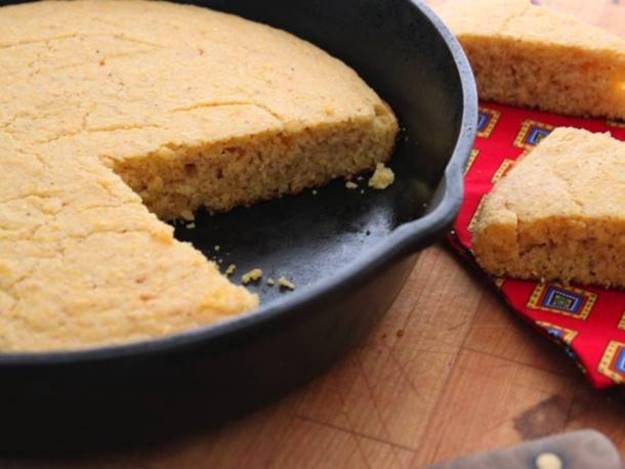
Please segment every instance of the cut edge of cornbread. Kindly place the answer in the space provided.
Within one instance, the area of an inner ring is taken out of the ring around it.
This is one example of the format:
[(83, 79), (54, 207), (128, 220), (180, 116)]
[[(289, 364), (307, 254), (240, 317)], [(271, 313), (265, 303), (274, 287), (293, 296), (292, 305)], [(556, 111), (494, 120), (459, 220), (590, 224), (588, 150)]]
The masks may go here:
[(625, 288), (625, 143), (615, 140), (608, 134), (596, 134), (583, 130), (568, 128), (558, 128), (527, 156), (518, 161), (510, 172), (500, 180), (485, 198), (472, 234), (472, 250), (479, 264), (487, 271), (495, 276), (601, 285), (607, 287)]
[(461, 42), (473, 67), (481, 99), (572, 115), (625, 119), (625, 40), (570, 16), (542, 6), (533, 5), (527, 0), (454, 0), (445, 3), (435, 9)]
[(260, 201), (276, 198), (288, 194), (296, 194), (308, 188), (319, 187), (336, 178), (352, 176), (363, 171), (376, 168), (376, 164), (388, 161), (392, 154), (398, 129), (397, 121), (388, 105), (372, 108), (371, 114), (337, 122), (329, 122), (317, 125), (281, 126), (255, 134), (251, 134), (216, 142), (160, 148), (156, 151), (112, 162), (113, 169), (143, 200), (147, 207), (161, 219), (185, 218), (202, 207), (211, 212), (224, 212), (238, 206), (248, 206)]

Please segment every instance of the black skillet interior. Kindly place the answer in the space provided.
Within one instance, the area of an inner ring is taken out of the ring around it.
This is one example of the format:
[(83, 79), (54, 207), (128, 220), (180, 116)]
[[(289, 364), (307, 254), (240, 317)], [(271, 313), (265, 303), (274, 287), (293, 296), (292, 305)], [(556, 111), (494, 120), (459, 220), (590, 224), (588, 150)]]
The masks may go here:
[(407, 0), (208, 0), (188, 2), (223, 10), (285, 29), (313, 42), (351, 65), (394, 108), (403, 129), (390, 165), (398, 176), (395, 184), (385, 191), (370, 190), (363, 179), (356, 190), (348, 190), (340, 180), (320, 189), (215, 216), (200, 213), (192, 229), (176, 224), (176, 234), (225, 266), (235, 263), (239, 274), (254, 267), (262, 267), (266, 278), (284, 275), (298, 285), (294, 293), (260, 283), (250, 287), (260, 294), (263, 305), (257, 313), (216, 327), (150, 343), (69, 354), (0, 356), (0, 411), (4, 424), (0, 433), (0, 449), (39, 448), (53, 449), (124, 444), (219, 422), (271, 400), (323, 370), (364, 335), (390, 305), (413, 265), (416, 251), (442, 234), (454, 218), (461, 198), (461, 168), (472, 146), (477, 108), (473, 78), (460, 47), (422, 4)]
[[(193, 229), (186, 229), (185, 224), (177, 225), (176, 236), (193, 244), (225, 267), (234, 262), (239, 274), (260, 266), (267, 277), (276, 278), (282, 274), (295, 282), (300, 290), (330, 276), (385, 240), (399, 225), (420, 218), (426, 210), (456, 143), (457, 131), (463, 109), (459, 104), (462, 97), (449, 91), (458, 88), (458, 75), (453, 73), (441, 73), (441, 64), (430, 60), (430, 56), (443, 56), (446, 52), (445, 44), (433, 38), (431, 30), (418, 27), (412, 13), (414, 7), (410, 2), (370, 0), (344, 2), (312, 1), (298, 2), (296, 9), (290, 0), (273, 1), (269, 9), (266, 2), (218, 0), (189, 2), (231, 12), (285, 29), (310, 40), (354, 67), (361, 75), (395, 110), (403, 128), (391, 165), (397, 176), (396, 183), (384, 192), (368, 189), (365, 174), (355, 190), (346, 189), (344, 180), (338, 180), (320, 190), (308, 191), (298, 197), (288, 197), (215, 217), (205, 214), (199, 217)], [(249, 287), (260, 294), (263, 305), (269, 306), (275, 298), (292, 294), (261, 282)]]

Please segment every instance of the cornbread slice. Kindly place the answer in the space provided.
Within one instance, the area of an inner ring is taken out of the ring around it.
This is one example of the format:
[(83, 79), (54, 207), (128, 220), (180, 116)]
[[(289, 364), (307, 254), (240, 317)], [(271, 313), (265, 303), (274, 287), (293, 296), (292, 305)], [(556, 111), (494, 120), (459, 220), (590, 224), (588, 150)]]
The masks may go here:
[(376, 166), (390, 156), (398, 126), (391, 111), (354, 71), (317, 48), (282, 31), (206, 9), (163, 2), (97, 0), (40, 2), (0, 8), (0, 241), (0, 351), (32, 351), (83, 348), (146, 339), (199, 326), (257, 307), (258, 297), (232, 284), (192, 246), (174, 240), (171, 228), (157, 219), (189, 218), (200, 205), (218, 211), (293, 192)]
[(612, 287), (625, 287), (625, 143), (615, 140), (607, 134), (594, 134), (587, 131), (569, 128), (558, 128), (538, 145), (530, 154), (518, 161), (485, 198), (473, 232), (472, 249), (480, 265), (495, 276), (568, 281)]
[(625, 41), (601, 29), (582, 22), (571, 16), (553, 11), (547, 7), (532, 5), (529, 0), (449, 0), (435, 9), (462, 43), (475, 73), (481, 99), (573, 115), (625, 118)]
[(209, 323), (256, 307), (258, 298), (243, 288), (232, 285), (220, 274), (215, 266), (189, 245), (175, 240), (170, 226), (161, 222), (145, 208), (140, 199), (115, 175), (94, 158), (73, 157), (64, 159), (27, 149), (0, 132), (0, 349), (4, 351), (31, 351), (74, 348), (141, 340)]

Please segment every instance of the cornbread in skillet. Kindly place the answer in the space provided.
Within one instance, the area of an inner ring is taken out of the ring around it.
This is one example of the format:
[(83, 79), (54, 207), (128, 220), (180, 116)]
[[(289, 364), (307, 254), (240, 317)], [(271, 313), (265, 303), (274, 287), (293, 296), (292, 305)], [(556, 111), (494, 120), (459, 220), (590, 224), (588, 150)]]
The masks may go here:
[(571, 16), (553, 11), (546, 7), (531, 4), (529, 0), (450, 0), (435, 9), (463, 45), (475, 73), (480, 97), (484, 99), (560, 113), (583, 116), (604, 116), (614, 118), (625, 118), (625, 41), (603, 30), (580, 21)]
[(538, 145), (530, 154), (520, 160), (495, 186), (482, 205), (473, 233), (472, 249), (481, 266), (494, 275), (530, 279), (542, 279), (625, 288), (625, 143), (615, 140), (607, 134), (594, 134), (587, 131), (569, 128), (558, 128)]
[(96, 1), (40, 2), (0, 8), (0, 243), (0, 350), (9, 351), (68, 349), (140, 340), (188, 329), (256, 308), (258, 297), (229, 283), (199, 252), (173, 238), (171, 228), (157, 219), (190, 218), (200, 205), (216, 211), (294, 192), (369, 168), (390, 157), (398, 125), (391, 111), (351, 69), (307, 42), (272, 28), (201, 8), (160, 2), (100, 0)]

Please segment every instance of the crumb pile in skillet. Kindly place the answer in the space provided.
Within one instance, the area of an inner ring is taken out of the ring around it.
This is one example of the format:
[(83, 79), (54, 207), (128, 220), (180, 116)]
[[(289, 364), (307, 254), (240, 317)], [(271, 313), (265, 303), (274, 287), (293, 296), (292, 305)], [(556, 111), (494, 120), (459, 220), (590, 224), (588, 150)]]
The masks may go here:
[(334, 177), (348, 176), (389, 159), (398, 127), (391, 110), (351, 69), (317, 48), (282, 31), (210, 10), (161, 2), (96, 1), (42, 2), (0, 8), (0, 245), (0, 351), (22, 351), (70, 349), (142, 340), (195, 327), (256, 308), (258, 297), (232, 284), (192, 246), (174, 240), (171, 227), (158, 219), (191, 218), (198, 207), (220, 211), (320, 185)]

